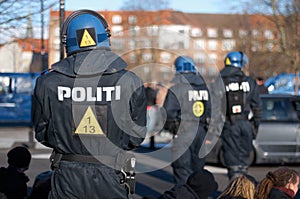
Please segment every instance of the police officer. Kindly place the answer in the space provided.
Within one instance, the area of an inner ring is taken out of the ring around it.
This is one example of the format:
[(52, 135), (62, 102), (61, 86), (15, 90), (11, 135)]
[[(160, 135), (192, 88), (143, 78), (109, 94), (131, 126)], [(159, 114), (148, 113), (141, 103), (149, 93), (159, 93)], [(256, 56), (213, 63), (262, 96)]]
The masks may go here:
[(197, 75), (194, 62), (189, 56), (178, 56), (175, 60), (174, 64), (176, 69), (176, 73), (174, 78), (171, 83), (174, 85), (169, 88), (166, 96), (163, 107), (165, 109), (167, 117), (164, 128), (174, 134), (173, 146), (172, 150), (173, 154), (173, 161), (172, 166), (176, 183), (179, 184), (185, 184), (189, 176), (193, 173), (202, 170), (205, 164), (204, 159), (199, 153), (201, 147), (206, 133), (207, 118), (209, 117), (210, 109), (210, 101), (209, 92), (203, 79), (198, 73)]
[(127, 65), (124, 60), (111, 51), (109, 39), (110, 35), (107, 22), (99, 13), (89, 10), (79, 10), (74, 12), (65, 20), (62, 30), (62, 41), (65, 46), (67, 57), (53, 65), (51, 70), (40, 76), (37, 80), (33, 98), (32, 114), (37, 140), (54, 151), (51, 157), (52, 166), (54, 170), (51, 182), (50, 198), (129, 198), (128, 192), (133, 193), (130, 189), (134, 185), (133, 181), (128, 182), (125, 174), (131, 173), (136, 160), (126, 152), (140, 145), (146, 135), (146, 100), (143, 82), (133, 73), (124, 69)]
[(228, 176), (230, 180), (240, 174), (247, 173), (249, 162), (248, 163), (249, 156), (252, 150), (253, 129), (249, 120), (249, 113), (252, 112), (253, 116), (254, 126), (258, 128), (261, 116), (261, 104), (259, 96), (259, 89), (254, 79), (245, 75), (241, 68), (245, 67), (249, 63), (247, 55), (242, 52), (234, 51), (227, 54), (224, 61), (225, 66), (220, 72), (225, 86), (227, 106), (226, 119), (221, 137), (222, 139), (222, 147), (224, 160), (228, 170)]

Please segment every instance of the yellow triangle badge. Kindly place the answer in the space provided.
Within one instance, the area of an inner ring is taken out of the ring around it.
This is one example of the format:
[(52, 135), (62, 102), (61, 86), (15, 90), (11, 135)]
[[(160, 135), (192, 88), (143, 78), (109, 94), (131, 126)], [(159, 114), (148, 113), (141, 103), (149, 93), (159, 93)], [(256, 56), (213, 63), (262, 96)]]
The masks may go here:
[(231, 62), (229, 58), (227, 56), (225, 63), (225, 65), (231, 65)]
[(87, 29), (85, 29), (80, 43), (80, 47), (82, 47), (95, 46), (96, 44), (96, 43), (90, 34)]
[(76, 130), (75, 129), (75, 134), (79, 134), (94, 135), (102, 135), (104, 134), (102, 129), (99, 124), (90, 106), (89, 106), (86, 111), (79, 124)]

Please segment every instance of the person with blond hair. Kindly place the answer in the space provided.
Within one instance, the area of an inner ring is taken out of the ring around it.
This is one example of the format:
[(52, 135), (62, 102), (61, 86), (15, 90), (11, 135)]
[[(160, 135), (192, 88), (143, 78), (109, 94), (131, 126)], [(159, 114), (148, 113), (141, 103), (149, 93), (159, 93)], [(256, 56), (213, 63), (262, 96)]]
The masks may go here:
[(219, 196), (218, 199), (254, 199), (256, 186), (256, 182), (255, 178), (249, 175), (245, 174), (244, 175), (242, 174), (232, 180), (231, 182), (226, 188)]
[(258, 185), (257, 190), (255, 197), (257, 199), (270, 199), (268, 198), (275, 199), (290, 199), (294, 198), (298, 190), (299, 180), (299, 176), (298, 172), (294, 170), (287, 167), (281, 167), (273, 171), (271, 171), (267, 173), (266, 177), (262, 179)]

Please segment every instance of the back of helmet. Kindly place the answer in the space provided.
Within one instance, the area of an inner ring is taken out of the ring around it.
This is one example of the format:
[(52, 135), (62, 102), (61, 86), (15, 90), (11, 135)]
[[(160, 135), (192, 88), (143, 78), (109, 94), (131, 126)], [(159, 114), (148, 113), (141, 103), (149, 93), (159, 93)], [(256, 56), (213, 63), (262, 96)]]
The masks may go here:
[(235, 51), (228, 53), (225, 58), (224, 61), (225, 66), (233, 67), (242, 68), (249, 64), (249, 61), (247, 55), (245, 53), (238, 51)]
[(188, 56), (180, 56), (175, 59), (174, 63), (176, 70), (177, 73), (190, 72), (196, 73), (194, 72), (196, 72), (195, 64), (193, 60)]
[(62, 32), (62, 41), (65, 46), (67, 55), (69, 56), (75, 53), (81, 52), (83, 51), (92, 50), (100, 46), (106, 47), (110, 47), (110, 43), (109, 40), (110, 34), (106, 20), (102, 16), (96, 12), (89, 10), (79, 10), (72, 13), (65, 21), (63, 25)]

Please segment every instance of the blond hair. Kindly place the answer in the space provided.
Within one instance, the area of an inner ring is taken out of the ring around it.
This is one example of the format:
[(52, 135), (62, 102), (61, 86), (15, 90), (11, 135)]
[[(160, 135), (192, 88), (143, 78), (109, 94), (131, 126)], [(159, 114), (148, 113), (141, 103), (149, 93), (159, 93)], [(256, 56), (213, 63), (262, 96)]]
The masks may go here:
[(255, 184), (248, 178), (244, 175), (240, 175), (240, 176), (234, 179), (221, 194), (218, 198), (219, 199), (226, 196), (239, 197), (245, 198), (248, 199), (254, 199), (255, 193)]

